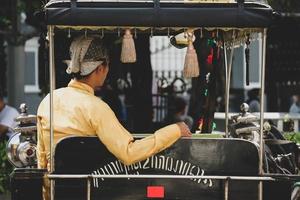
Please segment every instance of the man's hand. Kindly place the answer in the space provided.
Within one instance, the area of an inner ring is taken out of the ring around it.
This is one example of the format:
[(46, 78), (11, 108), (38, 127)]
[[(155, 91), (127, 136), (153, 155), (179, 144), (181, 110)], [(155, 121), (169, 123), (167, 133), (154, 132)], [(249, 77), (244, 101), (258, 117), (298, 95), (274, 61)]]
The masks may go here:
[(0, 124), (0, 136), (6, 134), (8, 131), (8, 127), (4, 125)]
[(181, 133), (181, 137), (191, 137), (192, 135), (187, 125), (183, 122), (177, 122), (179, 123), (175, 123), (179, 126)]

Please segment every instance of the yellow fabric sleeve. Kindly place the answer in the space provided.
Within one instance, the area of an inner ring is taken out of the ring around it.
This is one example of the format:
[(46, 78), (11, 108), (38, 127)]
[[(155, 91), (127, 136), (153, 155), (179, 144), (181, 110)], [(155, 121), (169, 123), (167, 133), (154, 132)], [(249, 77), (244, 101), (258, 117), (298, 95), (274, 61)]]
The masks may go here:
[(142, 139), (133, 141), (135, 140), (130, 133), (121, 125), (113, 112), (106, 103), (102, 103), (105, 105), (101, 105), (101, 110), (93, 109), (91, 119), (95, 129), (99, 138), (109, 151), (125, 164), (129, 165), (134, 163), (145, 159), (163, 150), (171, 145), (175, 142), (181, 137), (180, 130), (179, 126), (175, 124), (167, 126), (163, 128), (158, 130), (152, 135)]

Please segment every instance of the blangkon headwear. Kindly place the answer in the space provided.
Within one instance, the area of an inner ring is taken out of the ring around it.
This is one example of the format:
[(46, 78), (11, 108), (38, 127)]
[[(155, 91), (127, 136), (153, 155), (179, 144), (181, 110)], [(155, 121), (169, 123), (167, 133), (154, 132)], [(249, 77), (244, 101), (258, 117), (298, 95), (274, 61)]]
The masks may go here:
[(108, 61), (108, 53), (107, 49), (104, 44), (103, 40), (98, 36), (82, 36), (75, 38), (70, 47), (70, 56), (71, 60), (66, 60), (65, 62), (68, 66), (66, 72), (69, 74), (75, 73), (74, 74), (78, 73), (82, 76), (85, 76), (89, 74), (94, 71), (97, 67), (103, 63), (103, 62)]

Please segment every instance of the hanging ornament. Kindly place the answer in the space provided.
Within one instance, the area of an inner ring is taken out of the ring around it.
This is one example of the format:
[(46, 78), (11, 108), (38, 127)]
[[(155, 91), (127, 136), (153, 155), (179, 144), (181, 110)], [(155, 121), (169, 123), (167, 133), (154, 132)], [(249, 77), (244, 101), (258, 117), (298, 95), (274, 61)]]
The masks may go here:
[(246, 84), (248, 87), (249, 83), (249, 68), (250, 52), (250, 47), (249, 49), (250, 41), (250, 34), (247, 34), (246, 40), (245, 44), (246, 43), (245, 53), (246, 69)]
[(188, 40), (188, 45), (186, 54), (185, 58), (184, 69), (183, 71), (184, 77), (188, 78), (197, 77), (199, 76), (199, 66), (197, 54), (195, 48), (194, 50), (193, 41), (193, 32), (189, 32), (188, 30), (187, 34)]
[[(206, 88), (208, 84), (209, 84), (210, 80), (210, 73), (207, 73), (205, 76), (206, 86)], [(207, 87), (205, 90), (204, 92), (204, 96), (207, 97), (208, 95), (208, 89)]]
[(198, 129), (201, 134), (201, 132), (203, 127), (204, 121), (205, 120), (201, 117), (198, 122)]
[(206, 61), (206, 67), (208, 72), (212, 72), (213, 70), (214, 65), (213, 64), (214, 54), (214, 50), (211, 46), (210, 50), (210, 54), (207, 56)]
[(214, 131), (217, 127), (216, 123), (214, 121), (212, 124), (212, 131)]
[(219, 60), (220, 59), (221, 51), (223, 45), (223, 41), (219, 40), (218, 39), (217, 46), (217, 60)]
[(208, 94), (208, 89), (205, 89), (205, 92), (204, 94), (207, 98)]
[(207, 73), (205, 77), (205, 78), (207, 85), (210, 81), (210, 75), (212, 74), (208, 73)]
[(213, 48), (211, 48), (210, 53), (207, 57), (206, 61), (208, 65), (212, 65), (213, 63)]
[(213, 39), (208, 39), (207, 44), (210, 46), (214, 46), (215, 42), (216, 41), (212, 38)]
[(120, 59), (122, 63), (132, 63), (136, 62), (136, 51), (134, 42), (133, 37), (131, 33), (130, 29), (126, 29), (123, 37), (121, 53), (121, 57)]

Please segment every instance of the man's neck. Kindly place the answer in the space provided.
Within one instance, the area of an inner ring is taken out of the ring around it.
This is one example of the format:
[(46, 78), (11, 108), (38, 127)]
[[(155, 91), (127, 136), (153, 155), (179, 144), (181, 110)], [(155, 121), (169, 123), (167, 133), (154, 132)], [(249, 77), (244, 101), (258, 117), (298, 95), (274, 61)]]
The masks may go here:
[(80, 82), (88, 85), (94, 89), (95, 91), (95, 87), (91, 81), (88, 80), (90, 79), (79, 79), (81, 80), (75, 79)]

